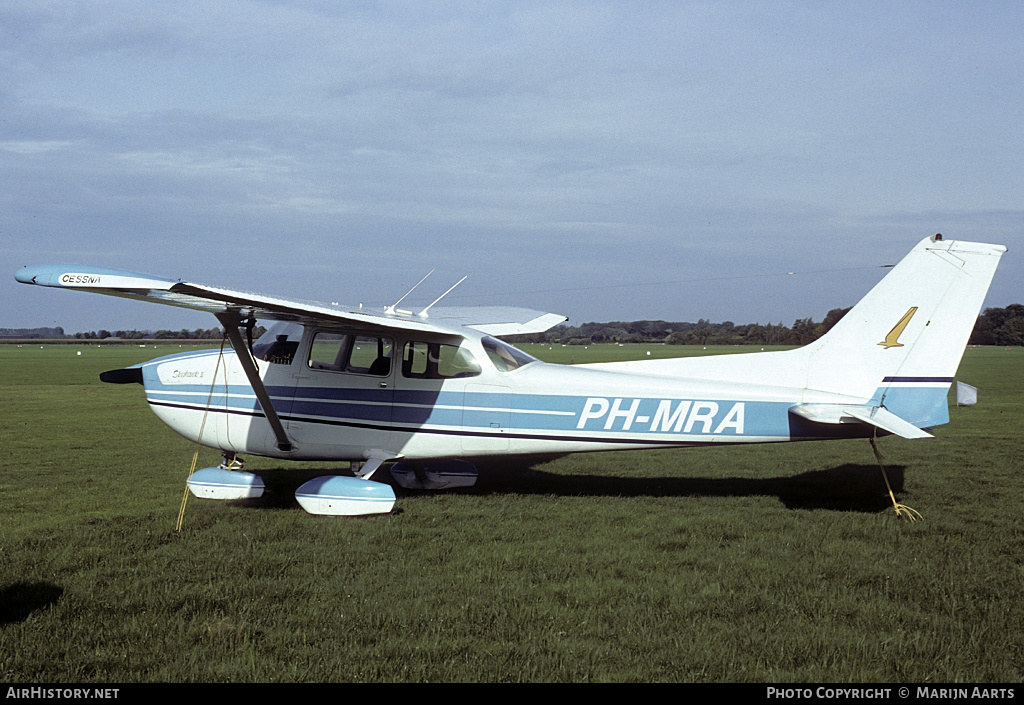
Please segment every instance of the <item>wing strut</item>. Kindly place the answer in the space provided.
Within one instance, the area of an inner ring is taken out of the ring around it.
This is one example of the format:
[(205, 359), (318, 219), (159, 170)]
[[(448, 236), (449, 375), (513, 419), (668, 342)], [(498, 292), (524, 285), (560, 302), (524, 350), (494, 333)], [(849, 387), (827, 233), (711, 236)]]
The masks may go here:
[(241, 365), (267, 419), (276, 437), (278, 449), (284, 452), (292, 451), (293, 446), (274, 407), (270, 396), (259, 375), (258, 369), (253, 359), (251, 351), (246, 345), (238, 329), (243, 321), (242, 316), (236, 312), (225, 312), (215, 314), (222, 325)]

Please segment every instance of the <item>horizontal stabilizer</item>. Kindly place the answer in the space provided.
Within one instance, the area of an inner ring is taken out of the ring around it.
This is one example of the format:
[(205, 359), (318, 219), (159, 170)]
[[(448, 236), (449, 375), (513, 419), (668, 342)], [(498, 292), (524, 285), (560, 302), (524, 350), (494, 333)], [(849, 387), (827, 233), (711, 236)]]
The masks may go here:
[(803, 404), (791, 408), (790, 412), (813, 422), (829, 424), (837, 424), (863, 422), (904, 438), (929, 438), (933, 436), (880, 406), (863, 405), (811, 404)]
[(882, 407), (857, 406), (852, 407), (844, 407), (844, 412), (864, 422), (905, 438), (929, 438), (933, 436)]

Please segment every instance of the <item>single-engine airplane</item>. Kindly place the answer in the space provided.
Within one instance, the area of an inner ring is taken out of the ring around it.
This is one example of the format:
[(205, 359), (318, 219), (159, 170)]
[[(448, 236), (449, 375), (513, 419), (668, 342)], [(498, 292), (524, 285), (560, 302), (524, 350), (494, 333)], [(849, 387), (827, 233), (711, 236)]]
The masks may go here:
[[(422, 489), (469, 486), (477, 479), (472, 458), (868, 437), (889, 433), (908, 438), (930, 437), (926, 429), (949, 421), (947, 395), (1004, 246), (946, 240), (938, 235), (924, 239), (824, 336), (804, 347), (787, 351), (565, 366), (544, 363), (498, 338), (507, 335), (542, 332), (567, 319), (563, 316), (513, 308), (434, 308), (413, 312), (393, 307), (375, 310), (281, 299), (96, 266), (59, 264), (24, 267), (15, 274), (18, 282), (112, 295), (213, 312), (223, 327), (232, 350), (179, 353), (101, 375), (103, 382), (143, 384), (151, 410), (181, 436), (224, 452), (222, 466), (194, 471), (188, 483), (195, 496), (234, 499), (261, 496), (265, 486), (259, 475), (241, 470), (236, 454), (253, 454), (283, 459), (351, 461), (353, 474), (314, 478), (295, 491), (301, 507), (314, 514), (351, 515), (391, 512), (396, 499), (392, 485), (371, 480), (384, 463), (399, 486)], [(255, 343), (250, 333), (257, 319), (274, 322)]]

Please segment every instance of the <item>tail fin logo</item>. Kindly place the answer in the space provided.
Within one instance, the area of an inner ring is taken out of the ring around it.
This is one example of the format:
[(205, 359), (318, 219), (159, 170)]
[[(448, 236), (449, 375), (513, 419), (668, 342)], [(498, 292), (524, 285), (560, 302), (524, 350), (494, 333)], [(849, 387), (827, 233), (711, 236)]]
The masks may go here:
[(888, 333), (882, 342), (876, 343), (886, 349), (893, 347), (901, 347), (904, 345), (898, 341), (913, 316), (917, 312), (917, 307), (911, 307)]

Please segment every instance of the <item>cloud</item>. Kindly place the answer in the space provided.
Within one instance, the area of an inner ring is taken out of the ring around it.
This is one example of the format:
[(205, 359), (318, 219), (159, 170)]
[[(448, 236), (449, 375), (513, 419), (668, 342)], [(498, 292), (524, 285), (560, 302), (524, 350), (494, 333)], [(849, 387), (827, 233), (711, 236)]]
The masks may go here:
[[(468, 273), (459, 303), (510, 303), (563, 312), (588, 320), (652, 318), (789, 321), (853, 303), (870, 283), (844, 270), (894, 261), (926, 234), (1020, 243), (1022, 228), (1019, 12), (1007, 5), (966, 11), (932, 4), (848, 6), (738, 3), (269, 3), (234, 0), (187, 6), (132, 2), (10, 4), (0, 7), (0, 232), (10, 245), (0, 257), (8, 277), (0, 289), (14, 306), (5, 325), (28, 325), (51, 314), (49, 300), (9, 280), (17, 265), (68, 258), (298, 297), (390, 303), (433, 266), (451, 282)], [(1010, 249), (989, 304), (1013, 303), (1021, 271)], [(818, 271), (826, 261), (836, 274), (769, 293), (775, 271)], [(80, 319), (85, 326), (110, 328), (108, 301), (90, 301)], [(137, 304), (129, 315), (139, 327), (166, 314)]]

